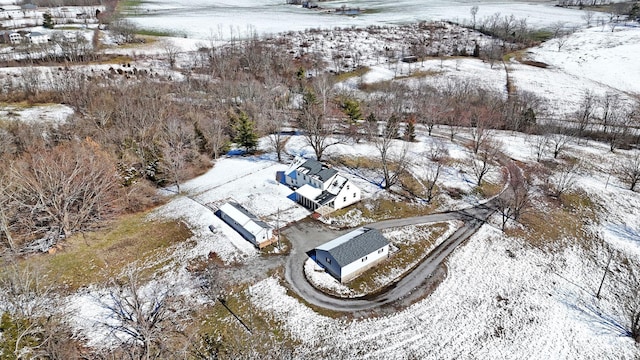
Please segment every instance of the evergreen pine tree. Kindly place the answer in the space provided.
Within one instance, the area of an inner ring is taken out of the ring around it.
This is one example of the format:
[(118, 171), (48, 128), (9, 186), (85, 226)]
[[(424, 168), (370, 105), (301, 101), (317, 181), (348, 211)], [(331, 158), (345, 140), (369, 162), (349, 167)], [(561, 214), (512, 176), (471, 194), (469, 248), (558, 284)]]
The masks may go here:
[(232, 115), (231, 117), (232, 127), (235, 133), (234, 140), (239, 146), (244, 148), (248, 152), (252, 152), (257, 147), (258, 143), (258, 137), (255, 124), (248, 116), (244, 111), (240, 111), (237, 115)]
[[(528, 127), (532, 126), (536, 124), (536, 115), (534, 110), (530, 107), (529, 106), (522, 114), (523, 121), (524, 127)], [(517, 131), (521, 131), (521, 129), (516, 129)]]
[(44, 13), (43, 16), (43, 27), (48, 29), (52, 29), (54, 28), (54, 24), (53, 20), (52, 15), (48, 13)]
[(348, 98), (343, 101), (341, 106), (342, 110), (349, 119), (350, 124), (353, 124), (362, 119), (362, 113), (358, 101), (353, 99)]
[(480, 45), (476, 42), (474, 47), (473, 54), (472, 56), (478, 58), (480, 55)]
[(413, 142), (415, 141), (415, 125), (416, 121), (414, 117), (410, 117), (407, 121), (407, 125), (405, 130), (404, 137), (406, 141)]
[(399, 121), (396, 115), (394, 114), (387, 121), (383, 136), (386, 138), (394, 139), (399, 137), (398, 129)]
[(198, 123), (194, 123), (194, 132), (196, 143), (198, 147), (198, 151), (202, 154), (206, 154), (211, 153), (212, 150), (210, 145), (202, 130), (199, 128)]

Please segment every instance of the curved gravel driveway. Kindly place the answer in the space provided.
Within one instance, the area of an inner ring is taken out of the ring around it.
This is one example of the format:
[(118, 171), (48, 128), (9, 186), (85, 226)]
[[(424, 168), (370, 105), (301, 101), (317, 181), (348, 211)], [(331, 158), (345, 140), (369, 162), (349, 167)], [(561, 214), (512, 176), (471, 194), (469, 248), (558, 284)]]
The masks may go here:
[(398, 301), (410, 295), (430, 278), (438, 269), (443, 260), (458, 246), (476, 232), (494, 211), (489, 205), (479, 205), (472, 208), (462, 210), (416, 217), (393, 220), (388, 220), (365, 225), (371, 228), (379, 229), (453, 220), (464, 220), (464, 225), (439, 245), (413, 270), (396, 283), (392, 284), (383, 291), (374, 295), (350, 299), (331, 296), (313, 287), (305, 277), (303, 269), (304, 263), (308, 257), (307, 253), (319, 245), (349, 231), (350, 230), (339, 231), (327, 229), (318, 223), (304, 222), (296, 224), (283, 231), (292, 244), (292, 250), (285, 267), (285, 277), (292, 289), (306, 301), (312, 305), (335, 311), (346, 312), (357, 312), (377, 309), (386, 305), (392, 305)]

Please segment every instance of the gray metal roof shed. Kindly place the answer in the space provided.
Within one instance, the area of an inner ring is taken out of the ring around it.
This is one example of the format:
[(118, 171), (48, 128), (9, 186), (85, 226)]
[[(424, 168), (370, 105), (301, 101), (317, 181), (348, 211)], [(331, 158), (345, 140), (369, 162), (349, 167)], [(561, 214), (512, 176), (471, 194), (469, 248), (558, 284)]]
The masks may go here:
[(376, 229), (365, 228), (363, 227), (346, 234), (322, 245), (316, 248), (316, 250), (323, 250), (328, 252), (336, 261), (341, 268), (376, 251), (389, 244), (388, 240), (383, 236), (381, 232)]

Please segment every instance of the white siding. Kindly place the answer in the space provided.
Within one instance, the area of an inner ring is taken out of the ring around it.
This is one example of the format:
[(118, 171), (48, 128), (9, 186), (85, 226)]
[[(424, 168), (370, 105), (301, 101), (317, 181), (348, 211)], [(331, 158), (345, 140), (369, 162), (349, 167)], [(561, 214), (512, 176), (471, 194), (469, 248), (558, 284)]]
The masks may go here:
[(389, 245), (385, 245), (384, 247), (380, 249), (381, 251), (377, 250), (364, 257), (357, 260), (345, 266), (341, 270), (341, 281), (350, 280), (352, 276), (360, 273), (375, 265), (375, 263), (388, 256), (389, 252)]
[(43, 44), (48, 42), (48, 38), (44, 35), (40, 35), (42, 36), (30, 36), (29, 39), (32, 44)]
[(350, 181), (348, 181), (343, 187), (336, 197), (334, 201), (334, 209), (337, 210), (345, 207), (357, 202), (361, 200), (361, 190)]
[(240, 233), (243, 237), (251, 242), (255, 245), (258, 245), (270, 239), (273, 235), (273, 229), (263, 227), (259, 224), (229, 203), (226, 203), (219, 208), (220, 216), (226, 223)]
[(348, 281), (372, 267), (377, 263), (388, 257), (389, 253), (389, 245), (385, 245), (384, 247), (371, 253), (366, 256), (355, 261), (341, 268), (328, 252), (323, 250), (316, 250), (316, 262), (322, 266), (333, 276), (337, 278), (342, 282)]

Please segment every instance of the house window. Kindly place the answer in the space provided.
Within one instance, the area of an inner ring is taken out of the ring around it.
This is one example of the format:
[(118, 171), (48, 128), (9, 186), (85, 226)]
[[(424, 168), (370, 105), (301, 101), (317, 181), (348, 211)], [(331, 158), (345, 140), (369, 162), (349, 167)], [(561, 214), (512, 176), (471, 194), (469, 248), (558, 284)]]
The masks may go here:
[(384, 252), (384, 248), (382, 248), (378, 250), (378, 254), (383, 253)]
[(360, 260), (363, 262), (365, 262), (367, 259), (366, 255), (365, 257)]
[(343, 202), (346, 202), (346, 197), (347, 196), (343, 197)]
[(350, 186), (348, 185), (347, 184), (346, 189), (349, 190)]
[(356, 198), (356, 194), (354, 191), (353, 196), (355, 198)]
[(330, 258), (326, 258), (326, 262), (329, 264), (331, 264), (331, 259)]

